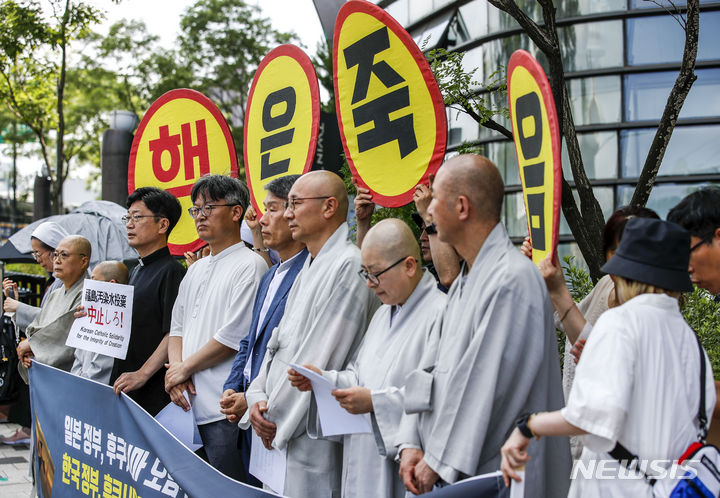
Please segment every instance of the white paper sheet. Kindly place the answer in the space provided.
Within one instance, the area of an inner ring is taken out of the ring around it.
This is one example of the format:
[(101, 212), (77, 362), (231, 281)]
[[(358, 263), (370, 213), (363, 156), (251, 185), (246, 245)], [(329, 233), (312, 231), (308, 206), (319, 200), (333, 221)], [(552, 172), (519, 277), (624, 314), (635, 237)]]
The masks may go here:
[(271, 450), (267, 450), (260, 439), (251, 427), (251, 452), (249, 468), (250, 473), (276, 493), (282, 495), (284, 491), (286, 472), (286, 450), (279, 450), (274, 448)]
[(332, 396), (331, 392), (338, 388), (322, 376), (308, 369), (296, 364), (289, 365), (298, 372), (307, 377), (311, 382), (317, 406), (323, 436), (329, 436), (359, 433), (369, 433), (373, 430), (365, 416), (357, 414), (351, 414), (341, 407), (338, 401)]
[(517, 482), (511, 479), (510, 494), (510, 498), (524, 498), (525, 494), (524, 492), (525, 484), (525, 470), (517, 470), (516, 472), (522, 480), (521, 482)]
[(193, 452), (203, 446), (201, 440), (194, 415), (192, 409), (186, 412), (180, 407), (171, 402), (156, 415), (155, 419), (189, 449)]
[(120, 359), (126, 358), (130, 335), (134, 292), (134, 286), (86, 279), (83, 286), (82, 302), (87, 316), (75, 319), (68, 334), (65, 345)]

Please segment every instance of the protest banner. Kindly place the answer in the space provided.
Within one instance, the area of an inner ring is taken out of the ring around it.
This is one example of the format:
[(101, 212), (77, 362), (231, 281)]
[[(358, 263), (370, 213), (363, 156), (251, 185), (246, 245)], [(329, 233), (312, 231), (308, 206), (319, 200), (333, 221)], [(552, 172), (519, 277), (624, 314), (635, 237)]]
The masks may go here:
[(66, 341), (65, 345), (125, 360), (130, 338), (134, 290), (134, 286), (88, 279), (84, 279), (82, 305), (87, 313), (85, 317), (77, 318), (73, 323)]
[(434, 174), (440, 166), (444, 158), (447, 136), (447, 128), (444, 102), (436, 81), (424, 56), (407, 31), (380, 7), (365, 1), (351, 0), (343, 5), (336, 20), (333, 51), (333, 70), (336, 107), (343, 146), (355, 183), (371, 190), (375, 202), (385, 207), (398, 207), (411, 202), (415, 186), (420, 183), (427, 183), (429, 175)]
[(155, 498), (212, 497), (231, 496), (241, 498), (264, 498), (276, 495), (246, 485), (226, 477), (188, 449), (126, 395), (116, 396), (111, 387), (73, 375), (34, 361), (29, 370), (35, 449), (33, 462), (39, 498), (89, 497), (94, 498)]
[(205, 244), (197, 235), (194, 222), (186, 210), (192, 206), (190, 194), (195, 181), (205, 174), (228, 174), (234, 177), (238, 176), (237, 156), (233, 140), (228, 126), (220, 111), (210, 99), (196, 91), (188, 89), (175, 89), (164, 94), (153, 103), (143, 117), (139, 125), (132, 144), (128, 168), (128, 193), (132, 193), (137, 187), (152, 186), (164, 189), (179, 199), (182, 207), (181, 216), (168, 241), (171, 254), (180, 256), (186, 251), (196, 251)]
[(562, 177), (560, 127), (551, 87), (541, 66), (529, 53), (523, 50), (517, 50), (511, 56), (508, 67), (507, 83), (509, 107), (530, 236), (533, 248), (532, 259), (535, 264), (557, 250), (560, 211), (562, 199), (561, 188)]
[(320, 120), (320, 101), (317, 77), (309, 57), (298, 47), (289, 44), (278, 47), (269, 52), (261, 62), (255, 74), (247, 101), (244, 128), (244, 158), (246, 174), (251, 196), (251, 202), (257, 213), (264, 213), (263, 200), (265, 196), (264, 185), (278, 177), (293, 174), (302, 174), (310, 170), (313, 164), (317, 144)]

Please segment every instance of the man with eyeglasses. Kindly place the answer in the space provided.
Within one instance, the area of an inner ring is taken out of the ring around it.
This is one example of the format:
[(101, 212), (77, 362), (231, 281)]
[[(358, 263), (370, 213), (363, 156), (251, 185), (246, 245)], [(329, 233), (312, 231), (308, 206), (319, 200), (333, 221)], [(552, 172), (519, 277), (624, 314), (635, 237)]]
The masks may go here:
[[(263, 202), (266, 210), (259, 220), (249, 209), (250, 219), (246, 218), (251, 228), (259, 229), (260, 236), (253, 236), (266, 249), (276, 250), (282, 262), (271, 267), (261, 279), (253, 308), (252, 321), (249, 332), (241, 342), (230, 373), (225, 383), (220, 401), (221, 411), (231, 423), (237, 423), (248, 408), (244, 392), (259, 373), (270, 337), (282, 318), (290, 290), (307, 258), (308, 252), (303, 243), (293, 239), (286, 220), (283, 215), (285, 210), (283, 206), (288, 199), (289, 191), (300, 175), (287, 175), (275, 179), (265, 185), (266, 196)], [(249, 473), (249, 467), (251, 444), (251, 429), (240, 431), (238, 443), (246, 476), (246, 483), (258, 487), (263, 485)], [(260, 251), (257, 245), (253, 250)]]
[(683, 226), (691, 234), (691, 242), (689, 267), (688, 271), (694, 284), (706, 290), (716, 296), (720, 295), (720, 187), (705, 187), (687, 196), (677, 205), (670, 210), (667, 220)]
[[(199, 237), (210, 245), (210, 254), (192, 264), (181, 284), (173, 309), (168, 349), (169, 363), (165, 378), (165, 387), (173, 402), (187, 410), (192, 407), (203, 444), (204, 455), (212, 466), (232, 478), (242, 480), (244, 472), (237, 446), (238, 426), (226, 420), (219, 404), (223, 385), (229, 374), (240, 342), (250, 329), (253, 304), (259, 281), (267, 270), (265, 261), (241, 241), (240, 224), (249, 202), (249, 193), (244, 183), (237, 179), (220, 175), (207, 175), (197, 181), (191, 191), (192, 206), (188, 211), (194, 222)], [(185, 393), (189, 393), (191, 404), (185, 398)]]
[[(440, 168), (435, 179), (429, 211), (441, 240), (452, 245), (464, 261), (460, 274), (449, 289), (447, 305), (434, 333), (440, 339), (408, 377), (405, 386), (405, 411), (396, 441), (401, 459), (400, 471), (407, 489), (415, 494), (429, 493), (436, 485), (443, 486), (465, 478), (496, 471), (500, 463), (500, 449), (518, 419), (529, 412), (559, 410), (564, 404), (552, 308), (545, 284), (536, 267), (514, 247), (499, 219), (504, 197), (504, 186), (498, 168), (484, 156), (465, 154), (450, 159)], [(571, 463), (568, 438), (544, 438), (530, 448), (531, 458), (526, 467), (527, 482), (532, 483), (534, 498), (567, 496)]]
[(134, 286), (134, 300), (131, 335), (125, 360), (115, 359), (109, 382), (118, 396), (123, 391), (150, 414), (154, 416), (171, 401), (165, 389), (165, 371), (163, 367), (168, 358), (168, 342), (173, 306), (186, 269), (169, 253), (168, 238), (182, 215), (180, 202), (171, 194), (156, 187), (142, 187), (135, 190), (127, 199), (128, 214), (124, 217), (129, 245), (139, 253), (139, 263), (130, 274), (129, 285)]
[(77, 235), (72, 235), (62, 239), (53, 253), (54, 275), (63, 282), (63, 287), (52, 292), (40, 312), (26, 328), (27, 339), (18, 345), (17, 352), (22, 365), (19, 365), (19, 371), (26, 383), (28, 382), (27, 371), (33, 359), (43, 363), (69, 372), (74, 361), (74, 348), (65, 345), (70, 328), (74, 319), (74, 311), (81, 302), (83, 282), (86, 277), (91, 254), (91, 246), (87, 238)]
[[(343, 440), (343, 469), (342, 496), (346, 498), (382, 497), (405, 498), (405, 487), (398, 473), (395, 442), (399, 425), (404, 409), (404, 386), (407, 375), (416, 368), (425, 352), (434, 350), (430, 333), (434, 323), (442, 314), (447, 298), (437, 286), (433, 275), (420, 267), (420, 249), (412, 231), (405, 223), (397, 219), (384, 219), (368, 231), (361, 249), (362, 265), (359, 275), (383, 304), (374, 314), (357, 355), (342, 371), (331, 370), (321, 371), (314, 366), (306, 365), (326, 377), (339, 388), (332, 392), (343, 408), (354, 414), (369, 413), (372, 420), (373, 433), (344, 435)], [(291, 383), (303, 392), (311, 389), (309, 380), (293, 371), (290, 376)], [(323, 436), (318, 429), (317, 417), (311, 417), (308, 424), (312, 437)]]
[(252, 425), (259, 439), (253, 440), (266, 447), (286, 451), (286, 473), (284, 489), (274, 491), (293, 498), (328, 496), (339, 496), (342, 462), (342, 446), (334, 441), (310, 439), (305, 428), (310, 396), (293, 388), (288, 381), (288, 363), (309, 363), (324, 369), (342, 369), (361, 340), (370, 317), (377, 306), (377, 300), (356, 274), (360, 264), (359, 249), (349, 240), (346, 219), (349, 201), (343, 182), (336, 174), (326, 171), (314, 171), (304, 175), (294, 183), (290, 191), (284, 215), (294, 239), (305, 243), (310, 255), (290, 292), (283, 317), (272, 335), (258, 376), (246, 391), (248, 410), (239, 423), (243, 429)]
[[(694, 284), (714, 295), (716, 301), (720, 300), (720, 187), (705, 187), (690, 194), (668, 212), (667, 220), (679, 224), (690, 233), (690, 255), (688, 271)], [(720, 444), (720, 434), (718, 430), (720, 426), (720, 402), (715, 407), (710, 432), (708, 436), (709, 442)], [(716, 394), (720, 397), (720, 382), (715, 381)]]

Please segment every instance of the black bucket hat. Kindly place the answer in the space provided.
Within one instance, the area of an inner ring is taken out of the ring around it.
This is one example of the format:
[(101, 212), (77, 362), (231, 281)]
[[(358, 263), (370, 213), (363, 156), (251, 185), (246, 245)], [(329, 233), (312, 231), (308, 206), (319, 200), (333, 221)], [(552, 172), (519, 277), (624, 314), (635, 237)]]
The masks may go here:
[(616, 252), (602, 267), (603, 272), (652, 285), (671, 291), (691, 292), (693, 288), (688, 271), (690, 239), (689, 233), (679, 225), (658, 219), (642, 218), (633, 218), (627, 222)]

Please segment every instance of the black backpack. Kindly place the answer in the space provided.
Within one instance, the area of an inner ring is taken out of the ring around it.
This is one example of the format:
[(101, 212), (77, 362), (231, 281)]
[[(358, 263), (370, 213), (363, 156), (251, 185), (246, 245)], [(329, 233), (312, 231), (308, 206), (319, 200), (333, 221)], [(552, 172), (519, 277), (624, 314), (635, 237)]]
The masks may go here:
[(7, 404), (15, 401), (19, 393), (19, 389), (21, 380), (17, 369), (19, 360), (16, 351), (16, 337), (14, 324), (10, 318), (3, 314), (2, 317), (2, 326), (0, 332), (0, 404)]

